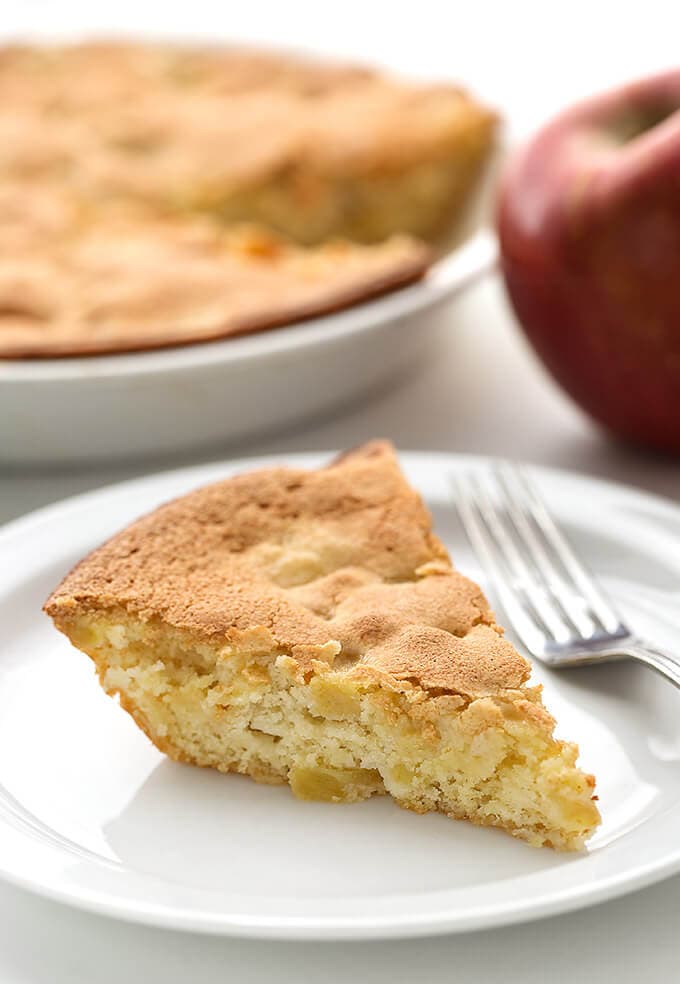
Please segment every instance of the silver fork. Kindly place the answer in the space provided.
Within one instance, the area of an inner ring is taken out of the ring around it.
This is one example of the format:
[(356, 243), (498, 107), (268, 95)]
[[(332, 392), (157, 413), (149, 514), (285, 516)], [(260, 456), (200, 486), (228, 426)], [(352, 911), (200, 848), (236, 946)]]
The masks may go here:
[(555, 669), (631, 658), (646, 664), (680, 687), (680, 657), (642, 640), (626, 624), (578, 557), (550, 515), (524, 468), (500, 461), (486, 474), (470, 473), (454, 478), (457, 509), (470, 541), (492, 582), (504, 609), (516, 632), (532, 655)]

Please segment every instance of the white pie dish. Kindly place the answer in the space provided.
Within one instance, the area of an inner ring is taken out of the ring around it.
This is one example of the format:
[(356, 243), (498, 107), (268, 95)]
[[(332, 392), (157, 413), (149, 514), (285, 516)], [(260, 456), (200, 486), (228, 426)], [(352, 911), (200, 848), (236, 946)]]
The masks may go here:
[(371, 391), (422, 357), (430, 349), (439, 332), (448, 329), (447, 303), (493, 264), (496, 248), (492, 234), (480, 232), (437, 264), (421, 282), (348, 309), (291, 326), (230, 339), (138, 353), (43, 360), (0, 360), (0, 464), (41, 465), (90, 462), (99, 459), (128, 459), (231, 444), (254, 435), (278, 429), (339, 406)]
[[(297, 802), (286, 787), (260, 786), (247, 779), (179, 765), (166, 760), (98, 686), (90, 662), (54, 630), (39, 608), (60, 577), (86, 552), (141, 513), (196, 486), (261, 463), (253, 460), (205, 466), (150, 476), (52, 505), (0, 530), (0, 876), (51, 898), (131, 921), (224, 935), (295, 939), (404, 937), (485, 928), (555, 914), (620, 895), (680, 870), (680, 729), (678, 713), (680, 695), (669, 683), (641, 666), (622, 664), (557, 672), (536, 665), (533, 678), (545, 685), (545, 704), (557, 717), (559, 734), (579, 741), (583, 768), (596, 774), (603, 823), (583, 853), (568, 855), (532, 848), (501, 833), (432, 815), (420, 816), (401, 810), (385, 797), (345, 806)], [(670, 648), (680, 646), (680, 509), (671, 503), (624, 487), (539, 468), (535, 475), (549, 506), (627, 618), (640, 633)], [(480, 461), (455, 455), (405, 453), (400, 457), (407, 476), (434, 511), (435, 527), (463, 571), (484, 582), (456, 519), (449, 482), (456, 470)], [(290, 456), (285, 463), (316, 467), (331, 454)]]

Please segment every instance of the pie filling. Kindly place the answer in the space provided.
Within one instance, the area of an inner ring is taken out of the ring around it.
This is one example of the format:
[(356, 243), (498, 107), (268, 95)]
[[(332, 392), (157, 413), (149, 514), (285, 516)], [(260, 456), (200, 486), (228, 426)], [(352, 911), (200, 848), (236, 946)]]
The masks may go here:
[(159, 748), (175, 760), (248, 775), (263, 783), (289, 783), (297, 798), (338, 803), (358, 801), (377, 793), (389, 793), (400, 806), (418, 812), (437, 811), (483, 825), (500, 827), (533, 845), (578, 850), (600, 819), (593, 798), (593, 779), (576, 768), (577, 746), (553, 739), (551, 722), (540, 702), (540, 688), (526, 688), (499, 696), (478, 698), (426, 689), (416, 683), (363, 675), (360, 659), (333, 657), (334, 644), (329, 642), (329, 662), (318, 660), (304, 670), (288, 653), (262, 650), (257, 643), (238, 648), (208, 640), (202, 642), (156, 619), (145, 621), (122, 610), (81, 615), (67, 628), (72, 641), (94, 660), (105, 691), (115, 695)]
[(379, 243), (396, 234), (405, 234), (434, 242), (443, 235), (454, 234), (465, 217), (465, 207), (481, 177), (488, 148), (474, 131), (441, 159), (416, 163), (403, 170), (380, 169), (371, 174), (341, 177), (290, 170), (263, 183), (231, 193), (226, 189), (197, 187), (187, 193), (182, 208), (227, 223), (256, 222), (301, 244), (316, 245), (337, 237), (360, 243)]

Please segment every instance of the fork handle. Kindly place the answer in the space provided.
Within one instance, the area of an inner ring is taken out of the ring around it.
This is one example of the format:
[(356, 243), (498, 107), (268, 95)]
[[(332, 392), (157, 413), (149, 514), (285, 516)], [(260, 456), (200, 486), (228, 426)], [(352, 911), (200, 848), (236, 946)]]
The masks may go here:
[(671, 681), (676, 687), (680, 688), (680, 656), (675, 656), (669, 651), (660, 649), (644, 642), (639, 642), (625, 647), (623, 654), (647, 665)]

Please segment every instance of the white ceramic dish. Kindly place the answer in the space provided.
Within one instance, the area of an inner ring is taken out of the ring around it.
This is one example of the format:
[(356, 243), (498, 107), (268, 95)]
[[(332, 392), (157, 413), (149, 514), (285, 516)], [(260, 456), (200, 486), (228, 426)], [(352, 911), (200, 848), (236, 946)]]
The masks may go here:
[[(296, 802), (287, 788), (260, 786), (246, 779), (173, 764), (156, 751), (118, 706), (99, 690), (89, 661), (53, 629), (39, 607), (61, 576), (81, 555), (144, 510), (196, 486), (255, 463), (251, 461), (170, 472), (101, 490), (44, 509), (0, 530), (0, 876), (55, 899), (129, 920), (210, 933), (276, 938), (354, 938), (401, 937), (489, 927), (548, 915), (611, 898), (680, 870), (680, 693), (652, 672), (631, 664), (550, 673), (536, 666), (535, 677), (545, 683), (545, 701), (558, 718), (561, 733), (581, 742), (583, 766), (597, 774), (603, 824), (583, 854), (565, 855), (530, 848), (500, 832), (402, 811), (385, 797), (350, 806)], [(536, 474), (546, 497), (582, 553), (641, 633), (670, 647), (680, 647), (680, 508), (660, 499), (574, 475), (540, 470)], [(447, 455), (403, 454), (404, 469), (434, 510), (437, 529), (463, 570), (480, 577), (450, 502), (448, 477), (471, 460)], [(297, 464), (318, 464), (322, 455), (287, 458)]]
[(0, 464), (87, 463), (97, 459), (132, 458), (232, 443), (269, 430), (275, 430), (351, 401), (418, 361), (429, 349), (440, 330), (447, 330), (446, 303), (493, 264), (496, 246), (490, 234), (479, 233), (434, 267), (422, 282), (341, 312), (287, 327), (238, 338), (144, 353), (51, 360), (0, 360)]

